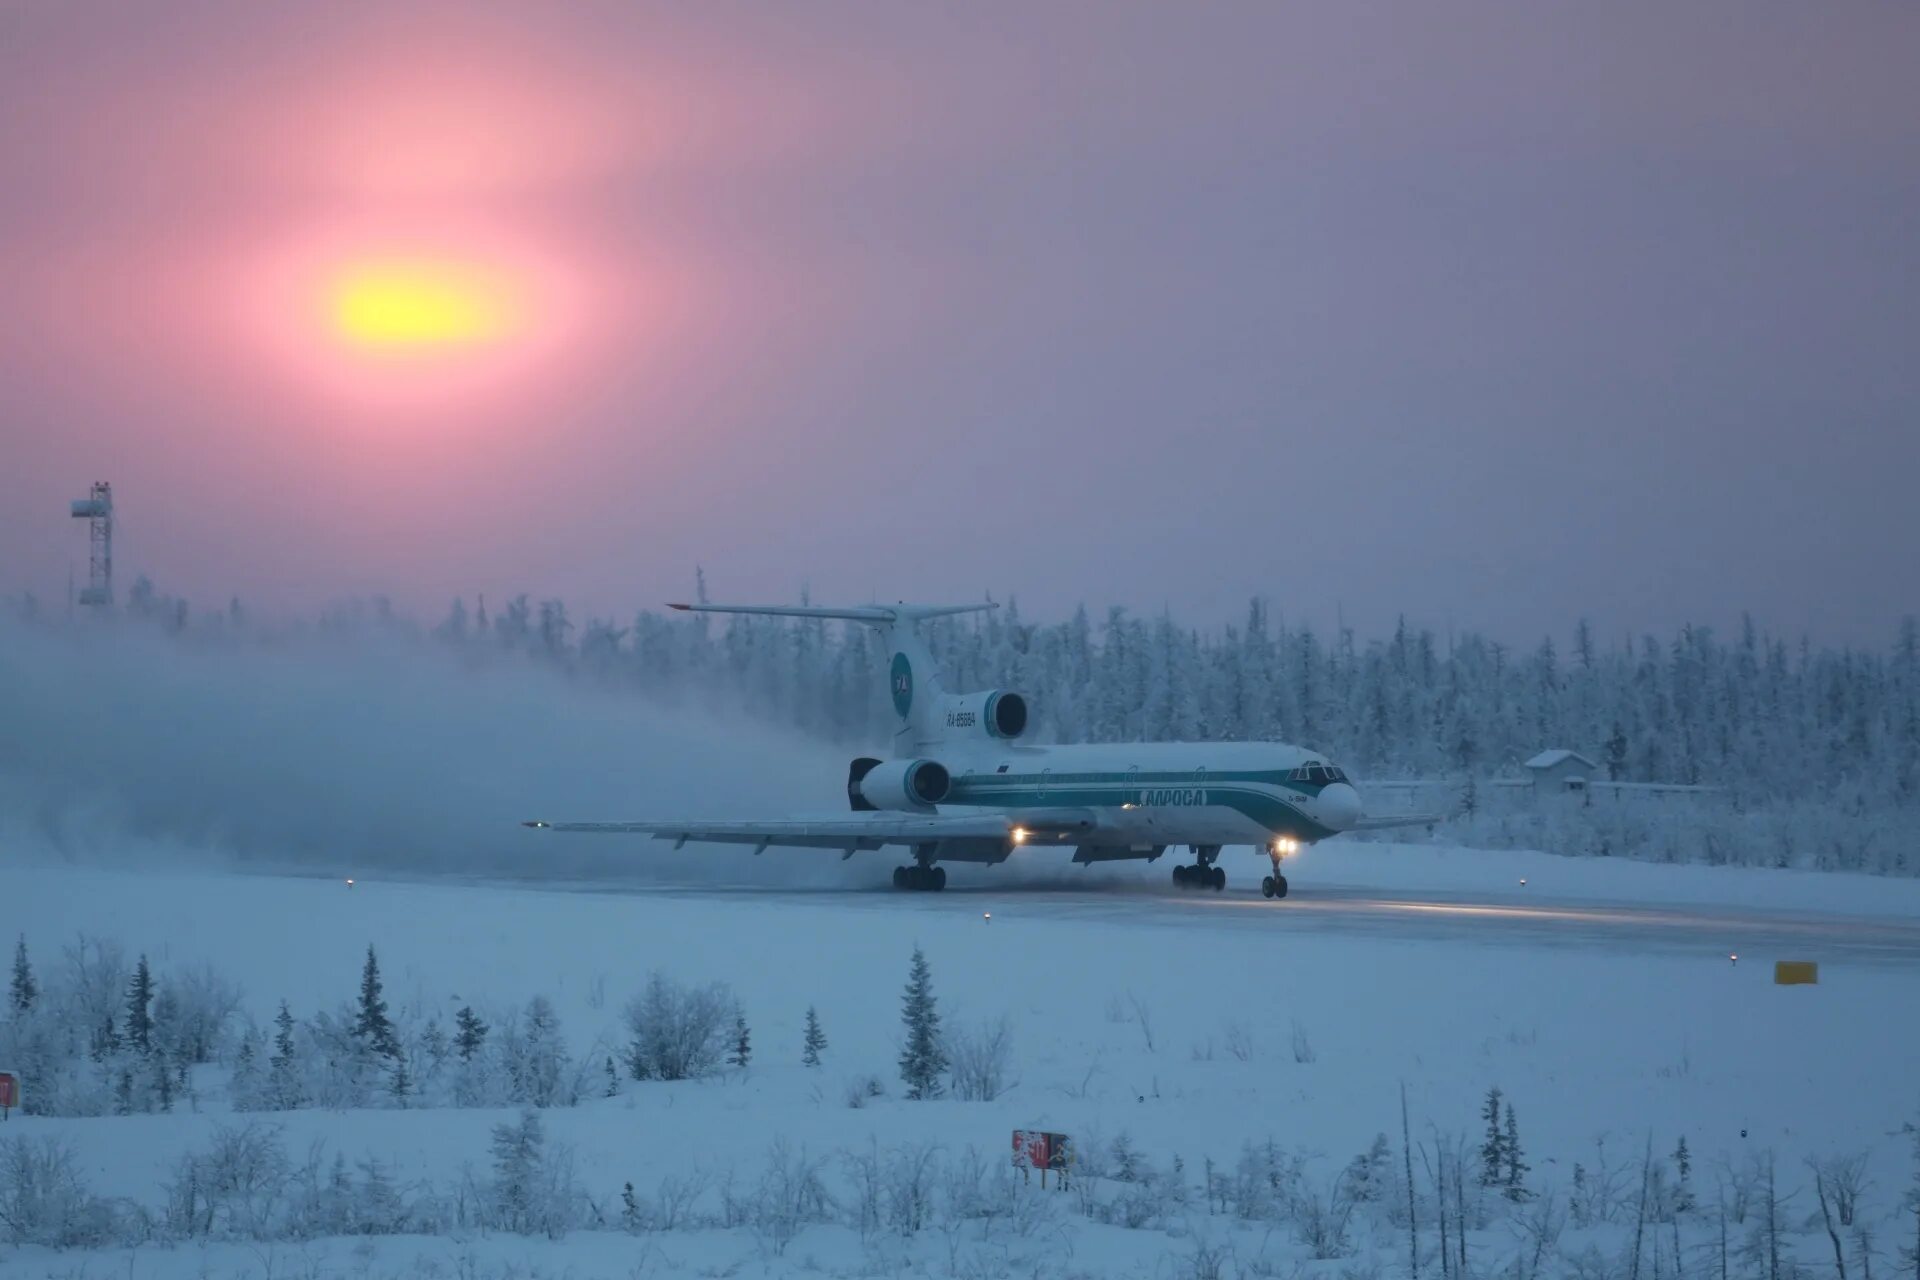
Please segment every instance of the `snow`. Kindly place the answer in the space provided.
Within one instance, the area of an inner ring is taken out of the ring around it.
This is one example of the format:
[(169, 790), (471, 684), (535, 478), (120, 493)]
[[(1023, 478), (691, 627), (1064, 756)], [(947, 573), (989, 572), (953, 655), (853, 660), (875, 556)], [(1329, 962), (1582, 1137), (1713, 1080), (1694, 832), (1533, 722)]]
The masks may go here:
[[(1920, 1024), (1920, 965), (1825, 959), (1819, 987), (1775, 988), (1766, 956), (1677, 955), (1621, 946), (1488, 947), (1466, 926), (1444, 938), (1289, 929), (1286, 906), (1234, 894), (1177, 912), (1119, 878), (1109, 911), (977, 875), (948, 895), (638, 889), (620, 892), (362, 878), (338, 880), (42, 865), (9, 869), (0, 924), (49, 960), (80, 931), (149, 952), (158, 973), (205, 960), (245, 984), (250, 1014), (264, 1025), (282, 996), (302, 1015), (352, 997), (368, 942), (378, 946), (394, 1011), (500, 1007), (545, 993), (576, 1053), (622, 1038), (617, 1011), (653, 969), (734, 986), (754, 1031), (755, 1064), (712, 1081), (625, 1084), (621, 1096), (543, 1113), (551, 1138), (573, 1147), (582, 1185), (601, 1202), (695, 1168), (756, 1179), (776, 1139), (817, 1155), (926, 1142), (1000, 1161), (1015, 1127), (1065, 1131), (1090, 1147), (1124, 1133), (1154, 1165), (1232, 1164), (1249, 1139), (1318, 1152), (1324, 1178), (1385, 1131), (1398, 1140), (1400, 1088), (1406, 1086), (1416, 1139), (1475, 1132), (1480, 1096), (1496, 1083), (1511, 1098), (1537, 1179), (1562, 1184), (1603, 1133), (1616, 1160), (1687, 1137), (1701, 1171), (1769, 1150), (1797, 1174), (1801, 1156), (1864, 1151), (1886, 1207), (1906, 1176), (1902, 1122), (1916, 1114)], [(583, 1231), (557, 1243), (504, 1236), (75, 1254), (101, 1275), (267, 1275), (263, 1250), (313, 1274), (458, 1272), (474, 1250), (491, 1267), (576, 1275), (677, 1274), (742, 1265), (752, 1274), (782, 1274), (809, 1258), (826, 1272), (872, 1271), (879, 1256), (947, 1275), (946, 1247), (928, 1239), (875, 1244), (840, 1226), (811, 1226), (781, 1255), (744, 1228), (631, 1236)], [(1322, 883), (1464, 894), (1506, 891), (1571, 902), (1624, 900), (1920, 918), (1913, 882), (1330, 842), (1299, 858), (1291, 872), (1304, 897)], [(1018, 1083), (993, 1103), (902, 1102), (896, 1074), (900, 996), (913, 946), (924, 947), (948, 1025), (1009, 1017)], [(1195, 1211), (1158, 1231), (1127, 1231), (1074, 1217), (1060, 1197), (1046, 1238), (967, 1239), (975, 1274), (1030, 1271), (1065, 1247), (1083, 1273), (1170, 1274), (1210, 1238), (1283, 1259), (1300, 1251)], [(489, 1129), (505, 1112), (447, 1110), (272, 1113), (294, 1154), (313, 1143), (390, 1162), (395, 1180), (453, 1181), (486, 1163)], [(200, 1112), (99, 1119), (13, 1118), (4, 1135), (59, 1134), (74, 1145), (97, 1192), (155, 1203), (170, 1165), (224, 1119), (218, 1071), (197, 1080)], [(799, 1065), (805, 1010), (813, 1004), (831, 1041), (822, 1070)], [(0, 1276), (76, 1270), (54, 1254), (0, 1254)], [(848, 1081), (869, 1074), (888, 1082), (891, 1095), (855, 1111), (843, 1099)], [(1372, 1243), (1387, 1258), (1406, 1246), (1388, 1233)], [(1499, 1231), (1489, 1260), (1513, 1246)]]

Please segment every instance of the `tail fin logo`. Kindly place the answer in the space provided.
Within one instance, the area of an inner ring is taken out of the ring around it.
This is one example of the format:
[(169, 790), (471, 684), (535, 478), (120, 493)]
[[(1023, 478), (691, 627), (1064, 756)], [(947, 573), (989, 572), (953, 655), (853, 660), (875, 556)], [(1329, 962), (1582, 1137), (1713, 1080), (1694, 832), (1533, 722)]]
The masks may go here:
[(913, 700), (913, 680), (911, 666), (906, 654), (897, 652), (893, 657), (890, 669), (890, 683), (892, 702), (897, 714), (903, 719), (908, 716)]

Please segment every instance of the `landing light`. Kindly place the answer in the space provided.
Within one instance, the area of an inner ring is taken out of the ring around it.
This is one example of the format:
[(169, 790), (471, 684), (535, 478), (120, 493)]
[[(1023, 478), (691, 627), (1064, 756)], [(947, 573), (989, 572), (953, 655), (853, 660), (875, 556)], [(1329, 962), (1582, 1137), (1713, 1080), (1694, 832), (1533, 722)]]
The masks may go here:
[(1011, 839), (1016, 845), (1025, 843), (1028, 837), (1028, 831), (1023, 827), (1014, 827), (1011, 833)]

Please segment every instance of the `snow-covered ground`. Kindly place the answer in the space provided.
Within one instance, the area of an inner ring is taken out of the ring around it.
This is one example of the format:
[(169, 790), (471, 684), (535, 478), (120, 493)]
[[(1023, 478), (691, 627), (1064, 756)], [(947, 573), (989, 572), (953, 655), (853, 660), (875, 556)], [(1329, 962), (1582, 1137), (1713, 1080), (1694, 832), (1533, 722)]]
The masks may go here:
[[(934, 1144), (954, 1158), (972, 1147), (997, 1168), (1015, 1127), (1066, 1131), (1095, 1154), (1122, 1136), (1164, 1177), (1179, 1156), (1192, 1203), (1139, 1231), (1087, 1221), (1071, 1193), (1027, 1206), (1039, 1221), (977, 1220), (910, 1239), (822, 1223), (779, 1247), (748, 1228), (655, 1233), (577, 1232), (558, 1243), (521, 1237), (154, 1248), (133, 1252), (0, 1254), (0, 1275), (479, 1274), (514, 1266), (543, 1274), (850, 1273), (1173, 1275), (1203, 1272), (1216, 1251), (1248, 1275), (1310, 1257), (1294, 1231), (1207, 1213), (1200, 1175), (1207, 1159), (1231, 1169), (1249, 1141), (1317, 1154), (1308, 1175), (1324, 1184), (1383, 1131), (1398, 1150), (1402, 1085), (1416, 1145), (1453, 1135), (1477, 1144), (1481, 1096), (1497, 1084), (1511, 1101), (1536, 1186), (1566, 1195), (1575, 1163), (1624, 1165), (1688, 1138), (1702, 1200), (1712, 1200), (1715, 1173), (1774, 1152), (1785, 1184), (1802, 1185), (1803, 1157), (1866, 1152), (1876, 1219), (1892, 1216), (1909, 1173), (1909, 1138), (1899, 1131), (1920, 1107), (1920, 949), (1866, 961), (1821, 946), (1868, 916), (1895, 930), (1920, 923), (1920, 885), (1864, 878), (1336, 844), (1322, 845), (1291, 867), (1300, 902), (1269, 905), (1242, 892), (1190, 902), (1146, 889), (1148, 872), (1112, 878), (1108, 905), (1089, 910), (1090, 895), (966, 876), (946, 895), (633, 889), (296, 878), (38, 865), (9, 868), (0, 895), (0, 930), (49, 958), (78, 933), (117, 939), (164, 971), (205, 961), (244, 983), (249, 1015), (264, 1025), (282, 997), (301, 1015), (352, 998), (368, 943), (380, 949), (390, 1002), (446, 1015), (465, 1002), (487, 1010), (549, 996), (576, 1055), (624, 1039), (619, 1010), (653, 970), (732, 984), (753, 1030), (753, 1065), (706, 1082), (624, 1083), (620, 1095), (544, 1113), (549, 1138), (572, 1146), (582, 1188), (616, 1210), (624, 1182), (644, 1193), (695, 1170), (755, 1185), (776, 1142), (819, 1156)], [(1571, 946), (1484, 946), (1471, 915), (1447, 933), (1288, 927), (1320, 886), (1448, 900), (1523, 895), (1533, 904), (1631, 903), (1806, 913), (1794, 955), (1641, 948), (1631, 929)], [(378, 1156), (398, 1182), (452, 1183), (487, 1164), (489, 1131), (507, 1112), (447, 1109), (269, 1113), (289, 1149)], [(1011, 1019), (1015, 1084), (993, 1102), (902, 1101), (897, 1076), (901, 990), (913, 947), (924, 948), (948, 1025)], [(71, 1142), (97, 1192), (157, 1205), (169, 1170), (227, 1116), (220, 1071), (202, 1069), (196, 1112), (98, 1119), (12, 1118), (0, 1137), (56, 1134)], [(1362, 1216), (1346, 1265), (1405, 1267), (1406, 1231)], [(1475, 1234), (1476, 1270), (1505, 1265), (1521, 1246), (1498, 1224)], [(831, 1042), (823, 1068), (800, 1065), (803, 1016), (815, 1005)], [(1819, 986), (1775, 987), (1775, 958), (1823, 960)], [(852, 1109), (848, 1085), (871, 1074), (890, 1094)], [(1588, 1237), (1617, 1253), (1618, 1232), (1567, 1233), (1562, 1252)], [(1796, 1233), (1813, 1203), (1805, 1192), (1793, 1202)]]

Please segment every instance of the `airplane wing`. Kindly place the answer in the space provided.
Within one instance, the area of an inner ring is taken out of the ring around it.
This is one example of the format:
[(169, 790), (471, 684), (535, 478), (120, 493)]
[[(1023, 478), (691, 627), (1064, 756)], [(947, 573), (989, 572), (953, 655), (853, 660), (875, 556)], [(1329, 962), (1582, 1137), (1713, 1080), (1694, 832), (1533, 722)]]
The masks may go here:
[(932, 815), (880, 814), (859, 817), (764, 821), (549, 822), (536, 820), (522, 823), (529, 828), (573, 833), (638, 834), (673, 840), (676, 848), (690, 842), (752, 844), (758, 853), (770, 846), (832, 848), (851, 853), (891, 845), (910, 846), (930, 841), (991, 840), (1023, 845), (1030, 838), (1053, 841), (1094, 827), (1092, 814), (1055, 811), (1031, 816), (1002, 813)]
[(1357, 831), (1380, 830), (1396, 828), (1422, 826), (1431, 827), (1446, 819), (1446, 814), (1396, 814), (1392, 815), (1363, 816), (1348, 830)]

